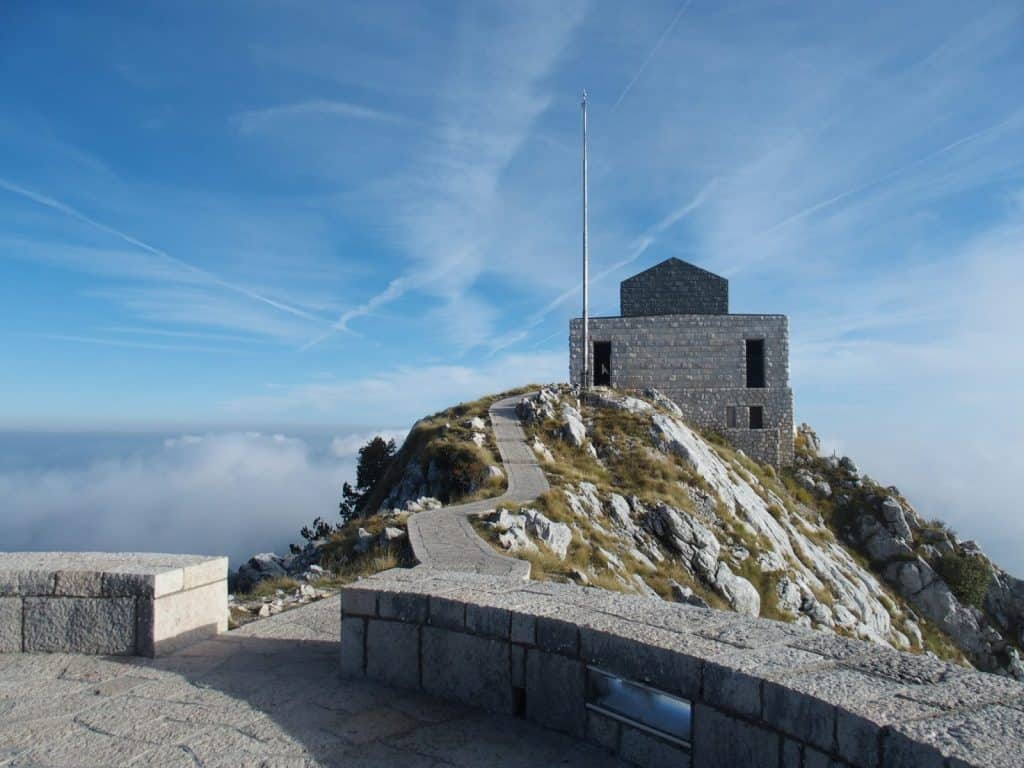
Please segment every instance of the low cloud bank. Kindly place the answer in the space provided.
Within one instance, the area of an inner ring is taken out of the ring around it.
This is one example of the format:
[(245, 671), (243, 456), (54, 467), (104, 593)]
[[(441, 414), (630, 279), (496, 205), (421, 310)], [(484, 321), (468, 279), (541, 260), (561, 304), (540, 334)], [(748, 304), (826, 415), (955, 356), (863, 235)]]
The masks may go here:
[[(152, 551), (229, 555), (233, 568), (256, 551), (285, 551), (289, 542), (300, 541), (299, 529), (318, 515), (334, 521), (343, 482), (354, 478), (357, 450), (373, 433), (336, 436), (325, 455), (317, 455), (306, 441), (282, 435), (251, 433), (221, 433), (170, 438), (159, 449), (96, 462), (82, 468), (8, 472), (0, 475), (0, 550), (75, 550)], [(402, 435), (389, 430), (382, 435), (401, 441)]]

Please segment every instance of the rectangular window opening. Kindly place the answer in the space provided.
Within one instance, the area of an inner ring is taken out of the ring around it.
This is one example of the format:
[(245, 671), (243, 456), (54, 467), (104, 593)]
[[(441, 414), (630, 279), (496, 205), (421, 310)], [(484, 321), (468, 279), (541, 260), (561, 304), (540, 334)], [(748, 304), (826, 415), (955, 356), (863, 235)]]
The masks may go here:
[(688, 747), (691, 739), (691, 702), (647, 686), (620, 678), (588, 666), (586, 702), (587, 708), (659, 737)]
[(513, 713), (516, 718), (525, 718), (526, 714), (526, 690), (524, 687), (512, 686), (513, 704)]
[(738, 426), (737, 419), (737, 410), (735, 406), (727, 406), (726, 413), (727, 428), (735, 428)]
[(611, 341), (595, 341), (593, 344), (593, 362), (594, 366), (593, 375), (593, 384), (596, 386), (611, 386)]
[(746, 388), (762, 388), (766, 387), (765, 378), (765, 344), (764, 339), (746, 339)]
[(749, 411), (749, 425), (750, 429), (764, 429), (764, 414), (762, 406), (750, 406)]

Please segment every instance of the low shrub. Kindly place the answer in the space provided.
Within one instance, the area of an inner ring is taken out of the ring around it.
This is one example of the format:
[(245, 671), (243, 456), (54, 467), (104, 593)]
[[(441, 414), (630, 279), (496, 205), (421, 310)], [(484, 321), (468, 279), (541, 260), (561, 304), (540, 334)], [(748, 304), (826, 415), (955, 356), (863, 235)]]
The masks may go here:
[(993, 576), (991, 565), (983, 558), (978, 556), (947, 553), (940, 558), (936, 565), (938, 571), (956, 597), (964, 604), (980, 608)]

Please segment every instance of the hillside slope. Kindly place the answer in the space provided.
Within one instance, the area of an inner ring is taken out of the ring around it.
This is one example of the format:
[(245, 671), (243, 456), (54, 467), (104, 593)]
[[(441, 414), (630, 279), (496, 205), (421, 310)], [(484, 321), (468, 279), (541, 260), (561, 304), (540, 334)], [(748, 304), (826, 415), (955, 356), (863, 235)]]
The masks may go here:
[[(532, 504), (498, 510), (479, 519), (477, 530), (499, 550), (531, 561), (533, 578), (570, 580), (596, 587), (650, 594), (664, 599), (695, 602), (798, 623), (907, 649), (925, 650), (1024, 680), (1019, 650), (1024, 622), (1024, 584), (992, 564), (971, 542), (962, 542), (939, 522), (925, 522), (895, 487), (883, 487), (859, 471), (851, 459), (819, 456), (817, 437), (806, 425), (798, 430), (796, 465), (781, 472), (754, 462), (717, 437), (690, 429), (673, 403), (651, 389), (642, 396), (600, 389), (581, 403), (577, 392), (567, 387), (546, 387), (524, 397), (517, 411), (553, 488)], [(446, 502), (500, 494), (501, 481), (485, 411), (497, 395), (435, 415), (413, 428), (379, 495), (382, 516), (415, 513), (438, 498)]]

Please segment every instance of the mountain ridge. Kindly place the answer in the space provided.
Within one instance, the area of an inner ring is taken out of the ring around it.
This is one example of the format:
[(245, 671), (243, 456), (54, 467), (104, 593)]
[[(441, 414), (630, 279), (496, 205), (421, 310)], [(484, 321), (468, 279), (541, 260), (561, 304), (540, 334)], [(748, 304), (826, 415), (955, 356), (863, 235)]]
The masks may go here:
[(448, 504), (502, 493), (497, 445), (486, 422), (488, 404), (511, 394), (522, 395), (517, 411), (528, 439), (553, 487), (534, 502), (495, 505), (494, 512), (476, 519), (477, 530), (500, 552), (531, 561), (533, 578), (569, 580), (592, 586), (656, 595), (663, 599), (693, 601), (815, 627), (961, 661), (981, 669), (1024, 679), (1020, 655), (1024, 584), (991, 562), (973, 542), (962, 541), (939, 521), (925, 521), (894, 486), (885, 487), (860, 472), (851, 458), (821, 457), (817, 437), (807, 424), (797, 429), (795, 464), (780, 471), (753, 461), (715, 434), (698, 432), (685, 423), (677, 406), (653, 389), (639, 394), (597, 388), (581, 400), (579, 391), (561, 384), (499, 394), (441, 412), (416, 423), (378, 492), (380, 516), (389, 520), (416, 513), (437, 498)]

